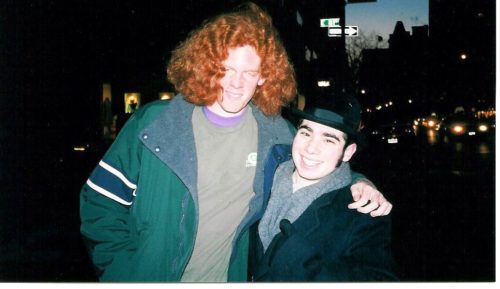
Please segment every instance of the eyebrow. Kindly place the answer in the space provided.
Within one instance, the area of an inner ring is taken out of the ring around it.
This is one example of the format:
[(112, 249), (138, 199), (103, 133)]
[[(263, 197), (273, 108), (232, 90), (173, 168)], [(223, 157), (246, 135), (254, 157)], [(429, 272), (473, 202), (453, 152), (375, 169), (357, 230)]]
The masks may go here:
[[(247, 70), (243, 70), (243, 72), (253, 72), (260, 73), (260, 68), (259, 68), (255, 70), (253, 69)], [(235, 68), (229, 65), (223, 64), (223, 65), (226, 69), (228, 68), (233, 70), (237, 70)]]
[(335, 139), (336, 140), (339, 142), (341, 142), (340, 138), (338, 136), (328, 133), (323, 133), (323, 136)]
[(309, 131), (313, 131), (312, 130), (309, 126), (305, 125), (300, 125), (298, 129), (300, 130), (301, 129), (305, 129)]
[[(323, 136), (335, 139), (336, 140), (339, 142), (341, 142), (340, 138), (338, 136), (328, 133), (323, 133)], [(301, 129), (305, 129), (310, 132), (314, 131), (313, 130), (312, 128), (306, 125), (300, 125), (298, 129), (300, 130)]]

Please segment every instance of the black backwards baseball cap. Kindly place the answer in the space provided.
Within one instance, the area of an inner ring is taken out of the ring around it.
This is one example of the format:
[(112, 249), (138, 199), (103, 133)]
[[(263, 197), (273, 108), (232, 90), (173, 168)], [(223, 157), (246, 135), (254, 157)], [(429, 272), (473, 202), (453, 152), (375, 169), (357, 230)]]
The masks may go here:
[(346, 95), (326, 95), (322, 98), (310, 103), (310, 105), (308, 100), (303, 111), (292, 107), (291, 112), (295, 119), (305, 119), (325, 125), (339, 130), (347, 134), (352, 142), (357, 142), (361, 141), (361, 135), (359, 131), (360, 127), (362, 110), (360, 105), (356, 98), (350, 95), (344, 94)]

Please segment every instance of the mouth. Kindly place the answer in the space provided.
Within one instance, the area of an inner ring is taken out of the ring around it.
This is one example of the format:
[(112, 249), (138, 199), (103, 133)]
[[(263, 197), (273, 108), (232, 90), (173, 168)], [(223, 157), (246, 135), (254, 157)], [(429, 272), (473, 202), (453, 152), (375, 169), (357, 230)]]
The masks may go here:
[(228, 97), (233, 98), (239, 98), (243, 96), (243, 93), (239, 93), (227, 91), (225, 91), (225, 95)]
[(301, 156), (302, 162), (306, 167), (313, 167), (318, 165), (322, 162), (321, 161), (317, 160), (315, 160), (308, 158), (304, 156)]

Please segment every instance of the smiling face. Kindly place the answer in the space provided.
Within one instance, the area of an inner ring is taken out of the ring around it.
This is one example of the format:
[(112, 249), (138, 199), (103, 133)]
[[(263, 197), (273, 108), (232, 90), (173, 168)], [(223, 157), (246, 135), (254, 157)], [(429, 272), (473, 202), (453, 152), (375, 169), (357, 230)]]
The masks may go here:
[(235, 116), (241, 114), (244, 110), (253, 96), (257, 87), (263, 84), (266, 81), (261, 77), (260, 68), (261, 60), (253, 47), (247, 45), (241, 47), (233, 48), (228, 50), (228, 58), (223, 63), (225, 70), (225, 75), (220, 79), (220, 83), (222, 90), (214, 104), (207, 106), (210, 110), (219, 115), (225, 117)]
[(308, 120), (304, 120), (301, 124), (293, 141), (292, 154), (296, 169), (294, 173), (294, 184), (304, 186), (313, 184), (334, 171), (342, 161), (349, 161), (356, 150), (356, 144), (350, 144), (344, 149), (346, 142), (346, 135), (342, 132), (336, 129)]

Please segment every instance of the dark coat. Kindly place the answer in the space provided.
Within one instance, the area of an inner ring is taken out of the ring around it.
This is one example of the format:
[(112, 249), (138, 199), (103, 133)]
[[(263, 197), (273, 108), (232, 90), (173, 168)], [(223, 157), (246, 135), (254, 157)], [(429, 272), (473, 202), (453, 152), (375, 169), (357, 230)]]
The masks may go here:
[(254, 226), (253, 237), (251, 252), (253, 258), (251, 266), (251, 276), (254, 281), (366, 281), (397, 280), (391, 252), (391, 222), (389, 216), (372, 218), (371, 216), (347, 208), (348, 204), (353, 202), (349, 186), (327, 193), (313, 202), (295, 222), (291, 223), (285, 219), (280, 222), (280, 233), (274, 237), (265, 254), (258, 235), (257, 226)]

